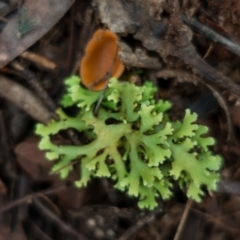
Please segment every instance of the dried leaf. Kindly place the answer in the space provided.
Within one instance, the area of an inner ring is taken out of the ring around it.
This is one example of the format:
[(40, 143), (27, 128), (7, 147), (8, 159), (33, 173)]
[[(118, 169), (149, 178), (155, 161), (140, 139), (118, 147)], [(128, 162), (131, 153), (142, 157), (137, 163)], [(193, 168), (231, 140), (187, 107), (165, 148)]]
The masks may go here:
[[(17, 13), (13, 15), (3, 30), (0, 36), (0, 67), (3, 67), (20, 54), (27, 49), (42, 37), (46, 33), (58, 22), (71, 6), (74, 2), (74, 0), (35, 0), (37, 1), (26, 0), (23, 7), (27, 9), (24, 18), (20, 24), (24, 24), (19, 26), (19, 16), (17, 16)], [(21, 37), (19, 39), (19, 32)]]

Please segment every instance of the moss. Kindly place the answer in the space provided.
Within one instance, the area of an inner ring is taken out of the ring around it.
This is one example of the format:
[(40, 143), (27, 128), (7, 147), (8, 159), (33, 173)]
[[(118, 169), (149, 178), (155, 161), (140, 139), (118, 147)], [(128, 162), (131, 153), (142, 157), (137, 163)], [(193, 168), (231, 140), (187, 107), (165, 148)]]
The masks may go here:
[[(170, 198), (172, 194), (171, 188), (173, 179), (179, 183), (180, 187), (187, 191), (187, 196), (199, 202), (203, 193), (201, 186), (205, 186), (207, 190), (216, 190), (219, 177), (218, 171), (222, 161), (220, 156), (212, 154), (208, 147), (214, 144), (213, 138), (204, 136), (208, 131), (207, 127), (196, 124), (197, 115), (187, 110), (183, 122), (170, 122), (166, 112), (171, 106), (170, 102), (161, 100), (155, 102), (154, 95), (156, 89), (150, 82), (146, 82), (144, 86), (139, 87), (127, 82), (121, 83), (112, 78), (106, 91), (97, 116), (93, 116), (93, 110), (101, 93), (88, 90), (80, 86), (78, 77), (74, 76), (66, 80), (67, 91), (62, 100), (62, 107), (77, 105), (80, 111), (76, 117), (69, 117), (60, 108), (57, 112), (60, 120), (51, 122), (47, 125), (37, 124), (36, 133), (41, 136), (39, 148), (46, 151), (46, 155), (49, 160), (56, 160), (52, 172), (57, 171), (61, 178), (66, 178), (72, 169), (71, 161), (79, 161), (80, 179), (74, 183), (78, 187), (86, 186), (92, 177), (106, 177), (112, 179), (115, 183), (115, 187), (131, 196), (137, 197), (140, 208), (152, 209), (157, 206), (157, 198), (161, 196), (164, 200)], [(50, 137), (56, 134), (61, 130), (70, 128), (93, 138), (89, 143), (79, 146), (67, 146), (55, 145), (50, 141)]]

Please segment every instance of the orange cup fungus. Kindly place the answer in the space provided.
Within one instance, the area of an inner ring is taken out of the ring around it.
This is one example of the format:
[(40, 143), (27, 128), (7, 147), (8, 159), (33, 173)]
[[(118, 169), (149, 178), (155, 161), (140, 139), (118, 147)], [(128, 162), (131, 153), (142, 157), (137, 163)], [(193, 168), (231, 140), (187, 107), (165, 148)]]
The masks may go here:
[(97, 91), (103, 90), (109, 77), (115, 77), (119, 78), (124, 70), (124, 66), (121, 62), (118, 56), (118, 51), (119, 51), (117, 43), (118, 38), (116, 34), (108, 30), (103, 30), (101, 29), (96, 31), (86, 47), (85, 55), (82, 60), (80, 68), (80, 74), (82, 81), (83, 85), (89, 89)]

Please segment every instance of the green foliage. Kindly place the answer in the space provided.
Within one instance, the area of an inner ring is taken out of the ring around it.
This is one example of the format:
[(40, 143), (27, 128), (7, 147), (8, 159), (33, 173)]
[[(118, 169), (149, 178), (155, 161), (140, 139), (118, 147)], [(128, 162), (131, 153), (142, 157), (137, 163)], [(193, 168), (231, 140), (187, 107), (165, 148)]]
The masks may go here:
[[(86, 186), (92, 177), (106, 177), (112, 179), (115, 183), (115, 187), (131, 196), (138, 197), (140, 208), (152, 209), (158, 205), (156, 199), (160, 196), (164, 199), (168, 199), (172, 194), (171, 187), (174, 180), (179, 183), (180, 187), (187, 192), (187, 196), (199, 202), (203, 193), (201, 186), (205, 186), (207, 190), (215, 190), (219, 179), (218, 171), (221, 165), (221, 158), (211, 153), (208, 147), (214, 144), (214, 139), (204, 136), (207, 131), (207, 127), (196, 124), (197, 115), (187, 110), (183, 122), (170, 122), (166, 112), (171, 106), (170, 102), (161, 100), (157, 101), (154, 99), (155, 87), (147, 81), (141, 88), (130, 83), (120, 83), (115, 78), (111, 79), (102, 101), (98, 114), (94, 117), (93, 110), (101, 93), (88, 90), (80, 86), (78, 77), (74, 76), (66, 80), (67, 91), (62, 100), (62, 107), (76, 106), (80, 109), (76, 117), (69, 117), (60, 108), (57, 112), (59, 116), (59, 121), (52, 120), (48, 125), (37, 124), (36, 133), (41, 136), (39, 148), (46, 151), (46, 155), (49, 160), (56, 160), (52, 172), (57, 171), (62, 178), (66, 178), (72, 169), (72, 160), (79, 163), (80, 179), (74, 183), (79, 187)], [(85, 137), (86, 141), (81, 146), (65, 145), (59, 145), (52, 143), (50, 137), (65, 129), (73, 129)]]

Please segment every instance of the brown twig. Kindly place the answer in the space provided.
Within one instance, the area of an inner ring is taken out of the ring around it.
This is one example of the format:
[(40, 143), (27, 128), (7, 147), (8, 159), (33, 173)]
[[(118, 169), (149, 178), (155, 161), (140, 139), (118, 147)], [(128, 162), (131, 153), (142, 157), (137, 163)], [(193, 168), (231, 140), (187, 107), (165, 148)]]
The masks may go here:
[(92, 84), (90, 87), (92, 87), (103, 81), (106, 81), (105, 86), (100, 97), (101, 98), (99, 98), (94, 110), (94, 115), (96, 115), (98, 111), (100, 105), (102, 101), (106, 90), (111, 76), (112, 74), (113, 68), (116, 62), (118, 55), (118, 47), (117, 47), (115, 55), (110, 69), (104, 76)]
[(233, 140), (234, 136), (233, 131), (233, 127), (231, 117), (229, 111), (228, 106), (224, 98), (220, 92), (215, 89), (215, 88), (208, 84), (200, 80), (203, 84), (207, 86), (212, 92), (214, 96), (217, 100), (219, 104), (222, 108), (224, 111), (226, 117), (227, 123), (227, 141)]
[[(143, 46), (147, 49), (158, 53), (161, 57), (166, 59), (167, 56), (174, 56), (181, 60), (192, 69), (192, 70), (200, 75), (210, 84), (216, 84), (222, 89), (227, 90), (239, 96), (240, 96), (240, 86), (234, 83), (228, 78), (224, 76), (202, 59), (197, 53), (195, 48), (191, 42), (192, 40), (192, 31), (187, 26), (182, 24), (181, 14), (178, 8), (178, 1), (172, 0), (167, 2), (170, 4), (168, 10), (170, 14), (169, 23), (169, 28), (166, 35), (164, 37), (158, 38), (153, 34), (153, 29), (144, 23), (147, 21), (151, 23), (153, 21), (152, 17), (146, 11), (147, 1), (141, 1), (137, 4), (133, 1), (128, 1), (130, 6), (129, 8), (124, 8), (122, 1), (116, 0), (109, 0), (103, 1), (99, 0), (95, 0), (98, 6), (102, 22), (107, 25), (110, 29), (114, 29), (115, 32), (120, 32), (131, 33), (135, 39), (141, 41)], [(137, 10), (135, 15), (131, 14), (132, 8), (136, 8)], [(115, 16), (121, 16), (121, 21)], [(117, 11), (113, 10), (118, 6)], [(176, 27), (171, 26), (176, 23)]]
[(158, 70), (162, 68), (162, 63), (160, 62), (158, 57), (152, 57), (147, 55), (147, 51), (145, 51), (140, 48), (138, 48), (134, 51), (126, 44), (125, 43), (120, 41), (119, 44), (121, 50), (119, 53), (119, 57), (123, 63), (127, 66), (135, 67), (139, 68), (143, 68), (154, 69)]
[(35, 76), (35, 74), (29, 70), (25, 68), (24, 67), (24, 66), (19, 63), (15, 61), (14, 60), (11, 64), (12, 67), (16, 70), (20, 71), (26, 79), (31, 86), (42, 100), (43, 100), (44, 104), (48, 107), (50, 111), (54, 112), (56, 109), (56, 105), (48, 95), (47, 93), (39, 83)]
[(87, 240), (87, 238), (85, 237), (63, 221), (56, 215), (44, 206), (39, 200), (35, 199), (34, 198), (34, 202), (35, 208), (36, 206), (39, 211), (39, 213), (43, 214), (48, 220), (50, 220), (59, 227), (60, 231), (63, 231), (67, 233), (72, 236), (74, 236), (74, 239), (79, 240)]
[(40, 99), (33, 95), (30, 91), (19, 84), (15, 82), (14, 82), (7, 78), (2, 76), (0, 76), (0, 95), (12, 102), (18, 106), (32, 117), (40, 122), (44, 123), (48, 123), (52, 118), (53, 117), (52, 113), (47, 110), (45, 106), (41, 103)]
[(162, 207), (158, 207), (157, 209), (143, 217), (136, 222), (136, 224), (135, 224), (123, 233), (118, 239), (119, 240), (125, 240), (132, 239), (133, 235), (139, 230), (145, 226), (147, 224), (155, 220), (155, 215), (161, 213), (163, 213), (163, 211)]
[(92, 8), (87, 8), (84, 15), (83, 26), (82, 25), (81, 35), (79, 41), (79, 48), (81, 49), (79, 53), (78, 54), (76, 62), (73, 65), (71, 72), (71, 74), (76, 74), (76, 72), (78, 72), (80, 64), (81, 61), (84, 54), (84, 50), (89, 39), (92, 34), (93, 33), (96, 26), (96, 22), (95, 24), (94, 20), (92, 24), (92, 18), (94, 17), (94, 13)]
[(206, 82), (210, 84), (215, 84), (219, 87), (239, 96), (240, 96), (240, 86), (231, 81), (230, 79), (224, 76), (219, 72), (215, 69), (206, 63), (197, 53), (194, 47), (190, 44), (185, 46), (181, 48), (175, 47), (172, 48), (171, 54), (181, 59), (193, 69), (193, 71), (201, 75)]
[[(25, 69), (22, 65), (18, 63), (13, 61), (11, 64), (14, 68), (24, 75), (28, 82), (42, 100), (47, 107), (48, 107), (51, 112), (51, 119), (48, 119), (47, 122), (45, 121), (42, 123), (47, 123), (52, 119), (58, 120), (58, 117), (56, 113), (55, 115), (56, 105), (52, 99), (50, 98), (48, 94), (39, 83), (34, 74), (29, 70)], [(79, 145), (80, 143), (76, 135), (73, 130), (69, 129), (67, 131), (68, 136), (75, 145)], [(38, 110), (37, 107), (36, 105), (36, 109)]]
[(51, 194), (58, 191), (65, 189), (66, 187), (65, 185), (61, 185), (61, 186), (54, 188), (45, 190), (35, 193), (30, 194), (25, 196), (21, 198), (11, 202), (5, 206), (0, 209), (0, 215), (9, 210), (21, 204), (29, 201), (33, 199), (34, 198), (42, 196), (42, 194), (47, 194), (45, 195)]
[(8, 19), (4, 18), (5, 17), (0, 16), (0, 21), (4, 22), (8, 22)]
[(57, 65), (52, 61), (38, 54), (32, 52), (26, 51), (20, 55), (23, 58), (34, 63), (35, 64), (36, 64), (46, 69), (53, 70), (55, 70), (57, 67)]
[(72, 60), (74, 47), (74, 37), (75, 39), (74, 23), (75, 7), (71, 7), (70, 12), (70, 26), (69, 31), (70, 29), (70, 35), (68, 41), (68, 50), (66, 63), (67, 71), (67, 75), (70, 75), (71, 71)]
[(239, 56), (240, 56), (240, 48), (239, 44), (230, 39), (226, 37), (221, 35), (209, 27), (202, 24), (200, 22), (193, 18), (188, 18), (187, 16), (183, 15), (182, 14), (182, 19), (184, 22), (186, 24), (194, 30), (195, 30), (207, 38), (213, 41), (213, 42), (220, 43), (223, 47), (227, 49), (233, 53)]
[(183, 214), (178, 227), (174, 237), (174, 240), (179, 240), (181, 237), (182, 232), (184, 228), (187, 218), (189, 214), (190, 208), (191, 210), (192, 200), (190, 199), (188, 199), (187, 203), (184, 210)]
[[(214, 217), (209, 214), (203, 212), (197, 209), (191, 208), (190, 207), (190, 212), (193, 212), (198, 214), (202, 217), (206, 219), (206, 221), (208, 221), (214, 223), (218, 226), (222, 228), (222, 230), (224, 230), (228, 231), (237, 236), (240, 234), (240, 231), (237, 229), (233, 227), (229, 226), (228, 226), (223, 222), (216, 217)], [(182, 204), (178, 203), (178, 204), (182, 206)]]
[(32, 236), (36, 238), (34, 239), (49, 240), (53, 240), (53, 239), (46, 235), (34, 222), (30, 220), (26, 220), (27, 226), (29, 230), (28, 234), (30, 232), (34, 235)]
[(157, 77), (166, 79), (171, 78), (178, 78), (188, 82), (193, 82), (194, 80), (200, 82), (208, 88), (210, 89), (214, 96), (217, 100), (219, 104), (222, 108), (224, 111), (226, 117), (227, 123), (227, 141), (229, 141), (234, 137), (233, 134), (233, 129), (232, 122), (229, 111), (226, 101), (220, 92), (215, 89), (214, 87), (207, 83), (199, 77), (197, 76), (193, 76), (193, 74), (189, 73), (186, 71), (171, 69), (163, 69), (163, 70), (157, 72)]

